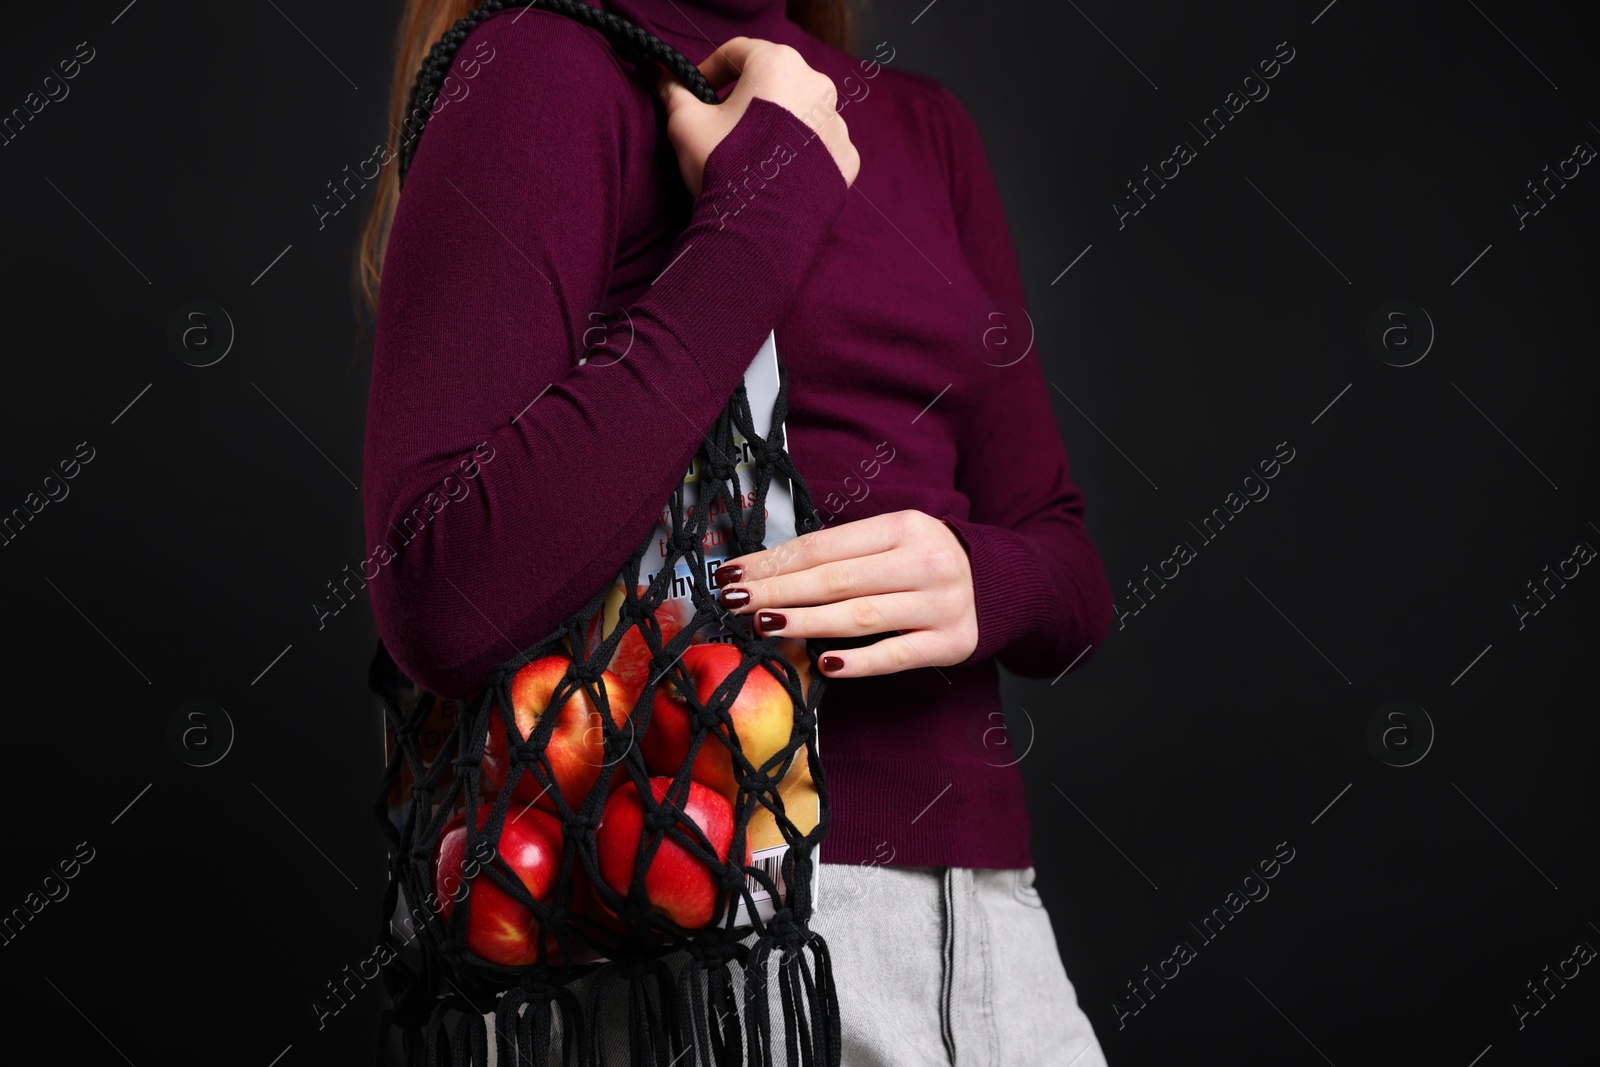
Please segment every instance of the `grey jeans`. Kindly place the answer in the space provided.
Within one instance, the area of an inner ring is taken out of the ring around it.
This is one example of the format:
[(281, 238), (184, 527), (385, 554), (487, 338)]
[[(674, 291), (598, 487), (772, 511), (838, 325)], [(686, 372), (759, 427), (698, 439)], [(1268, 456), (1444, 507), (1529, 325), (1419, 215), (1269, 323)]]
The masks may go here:
[[(844, 1067), (1103, 1067), (1106, 1060), (1059, 958), (1050, 919), (1034, 886), (1034, 870), (822, 865), (817, 882), (818, 909), (812, 924), (829, 945), (841, 1006)], [(606, 1063), (627, 1064), (626, 1008), (618, 1003)], [(774, 993), (773, 1017), (780, 1016)]]
[(841, 1002), (845, 1067), (1013, 1067), (1105, 1067), (1104, 1056), (1058, 956), (1050, 919), (1034, 886), (1034, 869), (908, 868), (824, 864), (818, 879), (819, 912), (812, 923), (830, 945)]

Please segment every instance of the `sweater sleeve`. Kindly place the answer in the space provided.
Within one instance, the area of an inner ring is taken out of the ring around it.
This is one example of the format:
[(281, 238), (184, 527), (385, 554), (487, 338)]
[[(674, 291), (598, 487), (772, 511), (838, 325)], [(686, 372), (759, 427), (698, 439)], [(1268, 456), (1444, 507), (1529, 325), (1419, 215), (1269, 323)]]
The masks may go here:
[[(646, 89), (626, 74), (601, 36), (551, 12), (528, 11), (486, 19), (462, 44), (456, 67), (471, 55), (479, 65), (463, 93), (429, 118), (390, 231), (376, 321), (362, 492), (370, 558), (364, 564), (379, 633), (399, 666), (424, 689), (455, 698), (478, 690), (494, 666), (547, 634), (605, 584), (647, 535), (701, 440), (786, 305), (845, 200), (846, 184), (825, 146), (782, 106), (757, 98), (706, 162), (704, 189), (654, 283), (627, 309), (623, 329), (596, 332), (588, 315), (605, 297), (618, 245), (627, 154), (654, 149), (660, 114), (637, 106)], [(733, 178), (772, 159), (778, 145), (782, 175), (734, 213), (724, 192)]]
[[(977, 646), (968, 663), (993, 655), (1009, 670), (1024, 676), (1049, 678), (1082, 661), (1107, 638), (1112, 620), (1112, 595), (1101, 559), (1084, 526), (1084, 498), (1071, 479), (1067, 454), (1055, 421), (1048, 388), (1036, 350), (1017, 362), (991, 368), (992, 379), (980, 410), (964, 436), (958, 486), (972, 503), (970, 517), (941, 516), (963, 541), (971, 561), (979, 633)], [(977, 129), (967, 110), (952, 93), (940, 86), (947, 105), (950, 143), (950, 194), (966, 258), (986, 290), (1013, 344), (1032, 334), (1020, 271), (1000, 197)]]

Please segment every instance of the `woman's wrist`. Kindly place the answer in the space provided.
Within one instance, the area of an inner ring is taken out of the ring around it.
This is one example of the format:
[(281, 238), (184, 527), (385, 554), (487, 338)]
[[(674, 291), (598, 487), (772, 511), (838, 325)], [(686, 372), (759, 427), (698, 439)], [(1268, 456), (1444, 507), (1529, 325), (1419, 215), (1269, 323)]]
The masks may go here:
[(674, 401), (697, 425), (709, 421), (724, 404), (768, 334), (786, 311), (844, 203), (847, 189), (839, 169), (821, 141), (806, 142), (804, 126), (787, 110), (758, 97), (706, 160), (704, 186), (662, 272), (633, 311), (643, 310), (664, 322), (708, 384), (704, 410), (695, 410), (680, 396)]
[(821, 239), (843, 206), (848, 189), (843, 175), (823, 141), (789, 110), (762, 98), (754, 98), (734, 128), (706, 158), (703, 187), (694, 209), (694, 222), (716, 222), (718, 229), (735, 227), (767, 235), (776, 240)]

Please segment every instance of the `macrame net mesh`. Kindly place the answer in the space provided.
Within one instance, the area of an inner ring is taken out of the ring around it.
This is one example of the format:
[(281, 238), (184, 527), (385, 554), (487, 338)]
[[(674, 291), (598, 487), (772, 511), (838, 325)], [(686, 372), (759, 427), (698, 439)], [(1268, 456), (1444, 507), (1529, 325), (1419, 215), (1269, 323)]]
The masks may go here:
[[(816, 712), (824, 685), (813, 643), (797, 661), (718, 604), (705, 548), (714, 520), (727, 530), (711, 562), (764, 549), (767, 494), (776, 476), (788, 481), (800, 534), (818, 528), (816, 509), (782, 442), (788, 375), (780, 363), (770, 440), (757, 433), (743, 384), (702, 440), (693, 503), (681, 482), (664, 509), (664, 531), (652, 531), (620, 570), (621, 600), (604, 588), (552, 632), (496, 669), (479, 695), (457, 706), (444, 737), (426, 737), (440, 723), (438, 698), (414, 690), (380, 646), (369, 681), (384, 707), (393, 744), (377, 809), (392, 847), (382, 937), (394, 957), (383, 969), (391, 1001), (385, 1024), (401, 1031), (407, 1063), (486, 1064), (491, 1039), (500, 1065), (598, 1064), (618, 1027), (626, 1026), (629, 1064), (653, 1067), (783, 1063), (833, 1067), (840, 1059), (837, 998), (826, 944), (811, 930), (813, 851), (828, 829), (828, 794), (817, 748)], [(654, 58), (710, 103), (717, 98), (687, 59), (632, 23), (571, 0), (486, 4), (453, 27), (434, 47), (411, 93), (411, 113), (425, 119), (461, 42), (481, 19), (505, 7), (532, 6), (570, 16), (601, 31), (627, 59)], [(780, 686), (793, 726), (774, 750), (770, 737), (753, 762), (740, 738), (733, 711), (746, 686)], [(666, 880), (668, 899), (651, 898), (657, 858), (681, 872), (689, 863), (714, 890), (710, 919), (685, 925), (678, 885)], [(738, 654), (730, 672), (710, 687), (685, 663), (710, 630)], [(788, 848), (777, 871), (748, 862), (749, 829), (756, 818), (773, 825)], [(815, 787), (816, 812), (797, 822), (780, 788), (801, 763)], [(518, 951), (484, 953), (472, 917), (475, 907), (508, 932)], [(670, 729), (684, 757), (675, 769), (647, 765), (646, 751)], [(649, 667), (625, 683), (606, 668), (626, 641)], [(687, 570), (691, 619), (662, 610), (683, 588), (679, 563)], [(708, 762), (724, 769), (720, 793), (691, 778)], [(614, 844), (619, 828), (636, 826), (631, 867)], [(402, 181), (422, 126), (415, 122), (400, 159)], [(647, 552), (660, 552), (653, 579), (639, 580)], [(675, 700), (671, 724), (658, 711), (661, 692)], [(706, 816), (707, 806), (731, 810), (731, 840), (726, 821)], [(580, 763), (574, 763), (573, 721), (581, 724)], [(750, 498), (741, 493), (740, 465), (754, 484)], [(626, 1020), (613, 1015), (625, 987)], [(404, 797), (397, 826), (390, 805)], [(404, 932), (390, 920), (407, 914)]]

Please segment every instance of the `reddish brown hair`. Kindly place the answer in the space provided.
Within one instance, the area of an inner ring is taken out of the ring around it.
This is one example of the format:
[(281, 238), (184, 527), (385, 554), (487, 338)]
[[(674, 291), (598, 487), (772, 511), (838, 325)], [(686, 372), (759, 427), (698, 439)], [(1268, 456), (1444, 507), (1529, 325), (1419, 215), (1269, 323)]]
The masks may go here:
[[(477, 7), (482, 0), (405, 0), (396, 37), (394, 73), (391, 80), (388, 116), (389, 159), (398, 159), (399, 132), (403, 125), (411, 87), (431, 46), (456, 22)], [(373, 203), (360, 240), (355, 283), (359, 296), (369, 312), (375, 308), (387, 240), (400, 192), (397, 166), (388, 166), (378, 178)], [(814, 37), (848, 52), (853, 31), (852, 0), (787, 0), (787, 16)]]

